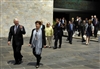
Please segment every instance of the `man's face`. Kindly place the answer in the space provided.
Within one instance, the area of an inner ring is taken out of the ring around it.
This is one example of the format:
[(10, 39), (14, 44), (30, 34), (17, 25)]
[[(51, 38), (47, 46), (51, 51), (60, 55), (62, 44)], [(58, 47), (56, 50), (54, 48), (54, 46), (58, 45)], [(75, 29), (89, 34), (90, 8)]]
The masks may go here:
[(94, 18), (96, 18), (96, 15), (94, 15)]
[(71, 21), (69, 21), (69, 24), (71, 24)]
[(41, 25), (38, 23), (35, 24), (37, 29), (39, 29)]
[(56, 20), (57, 24), (59, 21), (57, 18)]
[(93, 18), (93, 16), (90, 17)]
[(18, 20), (14, 20), (14, 24), (17, 25), (19, 24), (19, 21)]
[(85, 23), (85, 20), (82, 22)]

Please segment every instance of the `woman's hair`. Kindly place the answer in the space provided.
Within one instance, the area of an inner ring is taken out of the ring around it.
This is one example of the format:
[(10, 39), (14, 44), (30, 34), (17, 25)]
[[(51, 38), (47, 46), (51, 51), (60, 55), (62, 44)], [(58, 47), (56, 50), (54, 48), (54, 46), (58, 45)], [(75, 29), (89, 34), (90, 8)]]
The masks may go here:
[(41, 21), (36, 21), (35, 24), (39, 23), (37, 24), (41, 25)]
[(92, 20), (89, 19), (89, 23), (92, 23)]
[(46, 27), (48, 27), (49, 23), (48, 24), (47, 22)]

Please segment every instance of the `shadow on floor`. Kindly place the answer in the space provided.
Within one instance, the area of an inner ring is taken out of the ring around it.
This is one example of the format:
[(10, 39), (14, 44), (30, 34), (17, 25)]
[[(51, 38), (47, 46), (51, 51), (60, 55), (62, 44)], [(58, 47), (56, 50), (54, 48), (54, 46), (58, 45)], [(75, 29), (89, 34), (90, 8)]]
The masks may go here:
[(15, 62), (15, 60), (10, 60), (6, 62), (9, 64), (14, 64)]
[[(36, 62), (30, 62), (26, 65), (32, 66), (36, 66)], [(44, 64), (40, 63), (41, 66), (44, 66), (42, 65)]]

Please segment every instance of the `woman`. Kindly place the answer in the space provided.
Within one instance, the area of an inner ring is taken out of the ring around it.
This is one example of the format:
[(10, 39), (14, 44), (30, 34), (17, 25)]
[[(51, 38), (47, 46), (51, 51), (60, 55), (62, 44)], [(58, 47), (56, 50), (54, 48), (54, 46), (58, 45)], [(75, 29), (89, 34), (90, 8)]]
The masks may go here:
[(42, 29), (41, 28), (41, 21), (37, 21), (35, 22), (36, 28), (32, 30), (31, 39), (30, 37), (29, 46), (31, 46), (33, 49), (33, 53), (37, 60), (36, 67), (37, 68), (38, 68), (40, 63), (42, 50), (43, 46), (46, 45), (45, 34), (44, 30)]
[(90, 19), (87, 25), (86, 23), (86, 31), (85, 29), (86, 35), (86, 44), (88, 45), (90, 40), (90, 36), (92, 36), (93, 31), (94, 33), (94, 28), (91, 20)]
[(45, 34), (47, 38), (47, 45), (50, 49), (51, 47), (52, 40), (53, 34), (53, 29), (50, 25), (50, 23), (47, 23), (46, 26), (45, 30)]

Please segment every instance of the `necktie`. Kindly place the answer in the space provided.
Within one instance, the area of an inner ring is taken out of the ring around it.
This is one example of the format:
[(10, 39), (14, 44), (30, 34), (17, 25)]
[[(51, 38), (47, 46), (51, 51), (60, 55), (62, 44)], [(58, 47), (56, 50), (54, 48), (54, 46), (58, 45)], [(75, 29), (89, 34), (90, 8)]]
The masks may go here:
[(15, 26), (15, 31), (14, 29), (15, 33), (16, 35), (17, 30), (17, 26)]

